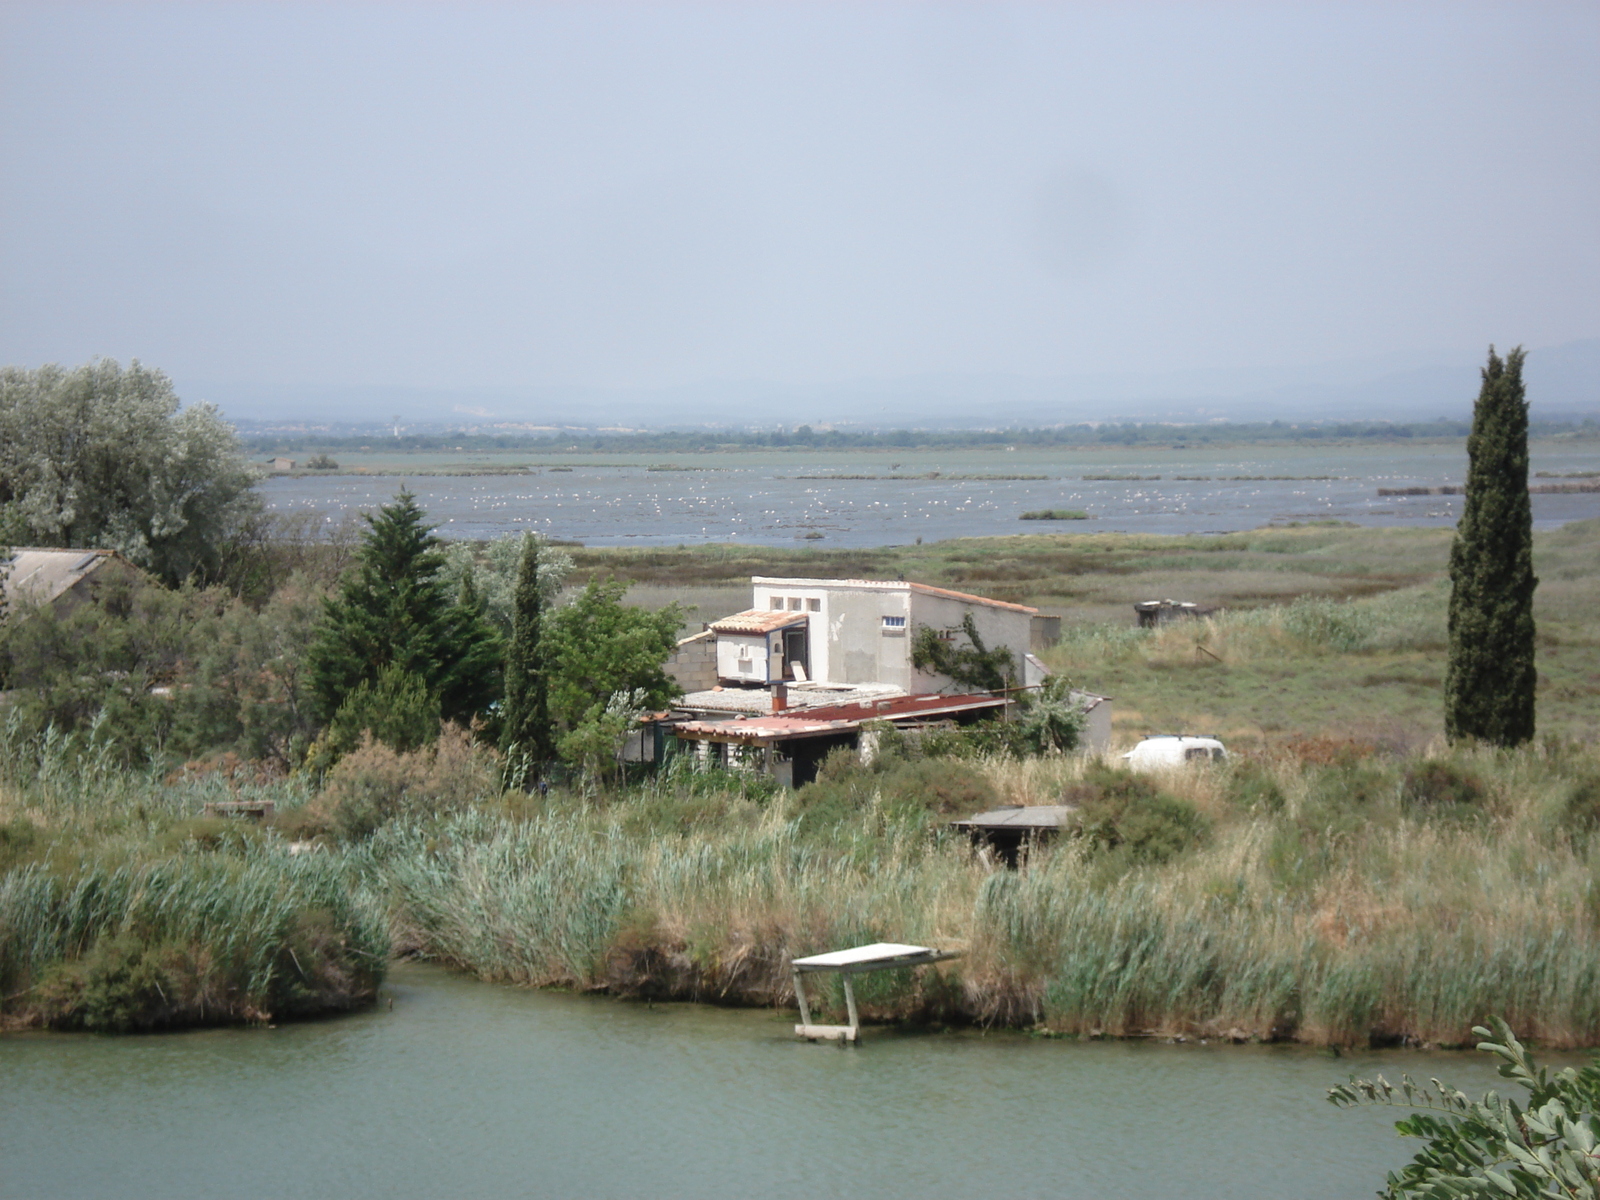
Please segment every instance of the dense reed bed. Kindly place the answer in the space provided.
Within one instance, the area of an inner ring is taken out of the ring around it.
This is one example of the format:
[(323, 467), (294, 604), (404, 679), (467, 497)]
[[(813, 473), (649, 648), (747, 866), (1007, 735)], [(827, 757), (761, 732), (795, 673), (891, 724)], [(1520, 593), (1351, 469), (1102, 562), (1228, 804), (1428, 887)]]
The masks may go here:
[[(395, 822), (365, 845), (363, 871), (384, 891), (396, 945), (490, 979), (646, 996), (779, 1005), (789, 1003), (789, 958), (866, 940), (909, 940), (962, 948), (965, 955), (938, 972), (875, 978), (862, 989), (865, 1012), (877, 1019), (993, 1023), (1083, 1035), (1192, 1035), (1334, 1043), (1470, 1043), (1472, 1025), (1497, 1012), (1550, 1046), (1600, 1045), (1600, 855), (1591, 842), (1600, 766), (1591, 750), (1535, 750), (1406, 761), (1347, 756), (1323, 764), (1287, 756), (1165, 778), (1164, 796), (1193, 807), (1210, 833), (1158, 862), (1071, 837), (1013, 873), (952, 837), (912, 798), (868, 787), (859, 810), (823, 829), (808, 822), (807, 793), (757, 800), (730, 789), (690, 809), (663, 787), (572, 808), (565, 799), (522, 813), (475, 808), (438, 821)], [(1118, 777), (1082, 760), (975, 763), (999, 796), (1082, 795), (1087, 780)]]
[(13, 727), (0, 746), (0, 1028), (35, 1025), (115, 1031), (292, 1018), (353, 1008), (373, 1001), (390, 952), (381, 912), (362, 891), (339, 853), (294, 853), (286, 840), (238, 822), (198, 817), (208, 799), (268, 798), (291, 809), (304, 801), (303, 789), (287, 784), (240, 786), (226, 779), (172, 780), (112, 767), (92, 739), (19, 739)]

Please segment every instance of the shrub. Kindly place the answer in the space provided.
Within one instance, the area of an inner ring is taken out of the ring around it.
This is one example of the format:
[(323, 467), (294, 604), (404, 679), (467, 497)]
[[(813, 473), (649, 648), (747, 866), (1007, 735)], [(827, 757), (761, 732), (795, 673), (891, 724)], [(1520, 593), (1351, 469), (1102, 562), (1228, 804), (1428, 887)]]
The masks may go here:
[(1380, 1076), (1373, 1080), (1351, 1078), (1350, 1083), (1329, 1089), (1328, 1099), (1339, 1108), (1381, 1105), (1413, 1109), (1415, 1114), (1395, 1123), (1400, 1135), (1424, 1140), (1426, 1145), (1405, 1168), (1389, 1174), (1380, 1196), (1390, 1200), (1442, 1197), (1508, 1197), (1530, 1199), (1600, 1195), (1600, 1156), (1595, 1153), (1600, 1110), (1600, 1063), (1552, 1072), (1537, 1065), (1504, 1020), (1496, 1018), (1492, 1029), (1478, 1025), (1472, 1031), (1481, 1039), (1476, 1048), (1502, 1060), (1497, 1072), (1526, 1092), (1522, 1105), (1491, 1090), (1476, 1101), (1434, 1078), (1432, 1091), (1404, 1075), (1397, 1087)]
[(438, 735), (440, 715), (439, 699), (428, 690), (426, 680), (398, 666), (390, 666), (382, 671), (375, 684), (364, 680), (350, 692), (338, 710), (324, 735), (319, 749), (336, 757), (355, 748), (365, 734), (401, 753), (412, 751), (431, 742)]
[(994, 807), (997, 798), (994, 788), (984, 776), (966, 763), (923, 759), (896, 763), (880, 777), (878, 786), (885, 800), (898, 807), (915, 809), (938, 815), (968, 815)]
[(1478, 776), (1447, 762), (1436, 760), (1428, 760), (1405, 770), (1401, 786), (1401, 801), (1405, 810), (1421, 812), (1447, 812), (1451, 810), (1475, 810), (1481, 808), (1487, 796), (1485, 785)]
[(1113, 852), (1128, 863), (1159, 864), (1173, 858), (1203, 841), (1209, 833), (1209, 823), (1190, 802), (1160, 792), (1148, 778), (1125, 770), (1097, 766), (1086, 774), (1084, 781), (1067, 789), (1062, 799), (1079, 806), (1080, 834), (1101, 850)]
[(399, 816), (421, 816), (462, 808), (473, 800), (498, 792), (498, 775), (493, 753), (473, 744), (469, 732), (456, 725), (446, 725), (434, 746), (402, 753), (369, 737), (333, 768), (314, 807), (334, 833), (347, 840), (365, 837), (387, 822)]
[(855, 751), (843, 748), (830, 752), (819, 770), (817, 780), (796, 793), (804, 828), (813, 830), (835, 825), (854, 816), (877, 796), (891, 816), (916, 819), (968, 815), (994, 807), (998, 796), (988, 778), (967, 763), (945, 758), (906, 758), (887, 752), (883, 743), (872, 765), (862, 764)]
[(1588, 775), (1578, 779), (1571, 784), (1563, 801), (1560, 820), (1563, 827), (1569, 834), (1581, 838), (1587, 837), (1600, 830), (1600, 776)]
[(1285, 797), (1275, 778), (1262, 764), (1246, 760), (1239, 760), (1235, 765), (1229, 780), (1229, 794), (1234, 803), (1243, 810), (1254, 813), (1274, 814), (1282, 811), (1285, 804)]

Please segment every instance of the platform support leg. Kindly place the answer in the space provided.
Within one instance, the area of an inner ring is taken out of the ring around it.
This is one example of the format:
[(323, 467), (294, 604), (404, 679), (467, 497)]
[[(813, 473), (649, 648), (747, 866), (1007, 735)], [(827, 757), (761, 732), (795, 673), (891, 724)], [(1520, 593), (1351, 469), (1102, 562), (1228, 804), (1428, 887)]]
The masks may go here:
[(796, 971), (792, 973), (794, 991), (798, 1003), (802, 1025), (811, 1025), (809, 1009), (802, 985), (800, 972)]
[(847, 1008), (849, 1026), (851, 1030), (851, 1039), (855, 1040), (858, 1035), (859, 1027), (859, 1020), (855, 998), (853, 992), (850, 973), (844, 973), (843, 978), (843, 985)]

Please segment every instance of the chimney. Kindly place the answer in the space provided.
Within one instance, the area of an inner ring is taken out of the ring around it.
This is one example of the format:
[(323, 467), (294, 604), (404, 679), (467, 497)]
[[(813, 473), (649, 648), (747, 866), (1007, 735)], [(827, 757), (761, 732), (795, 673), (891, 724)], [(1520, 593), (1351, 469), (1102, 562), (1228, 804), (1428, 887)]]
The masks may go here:
[(776, 681), (772, 687), (772, 700), (771, 711), (775, 713), (784, 711), (788, 708), (787, 699), (787, 685), (781, 681)]

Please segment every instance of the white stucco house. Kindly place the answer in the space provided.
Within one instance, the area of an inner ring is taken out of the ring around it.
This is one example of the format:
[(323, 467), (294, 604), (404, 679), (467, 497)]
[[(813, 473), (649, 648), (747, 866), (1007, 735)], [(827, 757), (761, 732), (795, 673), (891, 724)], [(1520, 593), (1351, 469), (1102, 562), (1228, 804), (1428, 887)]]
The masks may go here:
[(1048, 674), (1032, 651), (1043, 646), (1058, 619), (1043, 617), (1031, 607), (906, 581), (839, 580), (761, 577), (752, 578), (752, 608), (712, 623), (705, 633), (686, 639), (672, 665), (681, 667), (684, 685), (706, 683), (713, 660), (718, 686), (764, 688), (779, 682), (844, 686), (875, 686), (906, 695), (961, 690), (947, 677), (919, 670), (912, 663), (912, 643), (918, 629), (928, 627), (953, 640), (965, 641), (964, 625), (968, 616), (986, 648), (1005, 647), (1011, 655), (1017, 685), (1036, 685)]
[[(813, 775), (818, 757), (836, 744), (854, 744), (863, 722), (885, 721), (910, 728), (937, 722), (962, 724), (1008, 710), (1009, 696), (977, 693), (945, 676), (915, 667), (911, 649), (920, 629), (965, 645), (968, 620), (986, 649), (1004, 648), (1010, 656), (1015, 687), (1037, 687), (1050, 674), (1036, 654), (1058, 638), (1061, 618), (1043, 615), (1032, 607), (907, 581), (841, 580), (753, 576), (751, 608), (711, 623), (701, 632), (682, 639), (664, 668), (685, 691), (658, 729), (696, 744), (703, 756), (719, 746), (756, 746), (774, 762), (791, 762), (796, 785)], [(1104, 753), (1110, 742), (1111, 703), (1108, 697), (1076, 691), (1071, 694), (1087, 715), (1084, 748)]]

